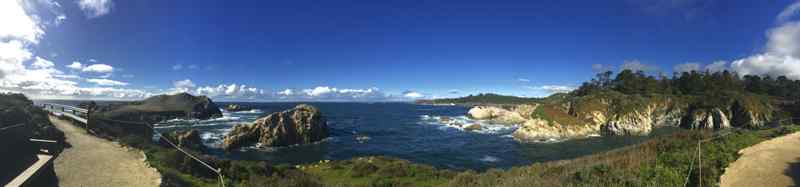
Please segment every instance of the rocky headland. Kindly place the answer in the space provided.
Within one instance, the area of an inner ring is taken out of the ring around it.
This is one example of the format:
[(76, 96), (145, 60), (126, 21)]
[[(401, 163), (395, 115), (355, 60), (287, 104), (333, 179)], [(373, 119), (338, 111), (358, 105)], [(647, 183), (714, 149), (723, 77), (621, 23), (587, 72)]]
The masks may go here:
[[(104, 136), (119, 137), (130, 135), (136, 135), (144, 137), (152, 137), (152, 131), (149, 126), (142, 124), (152, 124), (171, 119), (207, 119), (221, 117), (222, 113), (217, 105), (209, 98), (205, 96), (196, 96), (186, 93), (180, 93), (178, 94), (153, 96), (140, 101), (115, 103), (101, 106), (90, 104), (82, 104), (78, 106), (95, 106), (95, 109), (90, 119), (89, 126)], [(127, 122), (122, 124), (120, 121)]]
[(247, 146), (268, 147), (286, 146), (300, 144), (307, 144), (319, 141), (327, 137), (329, 131), (325, 119), (319, 109), (310, 105), (301, 104), (292, 109), (280, 112), (276, 112), (257, 120), (253, 124), (239, 125), (226, 135), (222, 147), (226, 150), (232, 150)]
[(514, 105), (492, 106), (475, 106), (469, 110), (468, 116), (474, 119), (494, 121), (509, 124), (515, 124), (520, 127), (512, 134), (515, 138), (522, 141), (533, 140), (565, 139), (578, 138), (600, 135), (606, 136), (621, 135), (647, 135), (655, 128), (666, 126), (672, 126), (693, 129), (720, 129), (734, 127), (743, 127), (747, 128), (763, 126), (772, 119), (773, 109), (769, 102), (754, 96), (740, 95), (722, 97), (716, 104), (710, 105), (701, 97), (654, 96), (646, 97), (634, 95), (626, 95), (612, 92), (581, 96), (573, 96), (544, 99), (540, 102)]

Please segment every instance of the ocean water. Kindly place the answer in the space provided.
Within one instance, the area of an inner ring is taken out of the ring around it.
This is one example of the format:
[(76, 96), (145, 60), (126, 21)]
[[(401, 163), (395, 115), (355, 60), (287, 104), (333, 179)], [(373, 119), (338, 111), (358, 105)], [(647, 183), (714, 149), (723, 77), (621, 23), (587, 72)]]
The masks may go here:
[[(330, 138), (315, 144), (265, 149), (245, 148), (232, 153), (223, 152), (219, 147), (225, 134), (238, 124), (246, 124), (271, 113), (292, 108), (300, 103), (235, 103), (253, 107), (255, 110), (238, 112), (224, 112), (224, 117), (216, 119), (197, 121), (174, 120), (160, 124), (157, 130), (161, 132), (189, 129), (196, 129), (200, 131), (206, 145), (213, 148), (209, 153), (232, 159), (263, 160), (275, 163), (302, 164), (326, 159), (333, 160), (349, 159), (355, 157), (385, 155), (436, 166), (442, 168), (483, 170), (489, 168), (506, 168), (539, 162), (573, 158), (637, 143), (656, 135), (668, 133), (671, 129), (659, 129), (649, 136), (596, 137), (578, 140), (523, 143), (514, 140), (511, 135), (517, 127), (512, 124), (496, 124), (484, 121), (474, 121), (464, 117), (469, 108), (458, 106), (435, 106), (404, 103), (309, 103), (321, 109), (331, 130)], [(470, 124), (480, 124), (481, 130), (464, 130)], [(232, 103), (220, 103), (221, 106)]]
[[(436, 106), (405, 103), (307, 103), (318, 107), (326, 118), (331, 133), (329, 138), (314, 144), (264, 149), (246, 148), (233, 152), (225, 152), (219, 148), (223, 138), (235, 125), (247, 124), (271, 113), (290, 109), (301, 103), (228, 103), (222, 102), (217, 105), (238, 104), (253, 107), (252, 111), (233, 112), (223, 111), (224, 117), (207, 120), (171, 120), (157, 124), (156, 132), (163, 133), (179, 130), (196, 129), (200, 131), (205, 145), (211, 147), (209, 154), (231, 159), (262, 160), (277, 164), (298, 164), (316, 162), (320, 160), (342, 160), (364, 156), (389, 156), (444, 168), (460, 170), (468, 169), (483, 170), (490, 168), (507, 168), (539, 162), (574, 158), (634, 144), (656, 136), (673, 132), (675, 128), (659, 128), (648, 136), (630, 136), (596, 137), (574, 140), (533, 142), (523, 143), (514, 140), (511, 135), (517, 127), (512, 124), (496, 124), (484, 121), (473, 121), (464, 116), (469, 108), (458, 106)], [(471, 124), (480, 124), (481, 129), (472, 131), (464, 129)], [(78, 103), (73, 101), (62, 101), (58, 103), (73, 105)]]

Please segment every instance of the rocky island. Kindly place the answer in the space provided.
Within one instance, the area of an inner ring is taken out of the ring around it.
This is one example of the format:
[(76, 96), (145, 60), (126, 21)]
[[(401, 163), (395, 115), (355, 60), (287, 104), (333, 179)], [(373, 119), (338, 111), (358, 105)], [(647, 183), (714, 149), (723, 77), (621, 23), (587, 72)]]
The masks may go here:
[(225, 136), (222, 147), (226, 150), (232, 150), (246, 146), (257, 145), (257, 147), (263, 147), (286, 146), (300, 144), (306, 144), (316, 142), (328, 137), (328, 128), (325, 119), (317, 108), (310, 105), (301, 104), (292, 109), (280, 112), (273, 113), (257, 120), (252, 124), (236, 126), (230, 133)]

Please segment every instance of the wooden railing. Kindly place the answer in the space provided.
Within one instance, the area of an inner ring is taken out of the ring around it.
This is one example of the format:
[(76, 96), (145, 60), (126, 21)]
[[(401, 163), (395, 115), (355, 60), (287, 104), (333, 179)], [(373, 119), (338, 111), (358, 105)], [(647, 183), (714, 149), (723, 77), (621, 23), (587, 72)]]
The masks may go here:
[[(53, 170), (53, 162), (63, 148), (63, 144), (55, 140), (33, 139), (27, 139), (31, 144), (35, 144), (39, 149), (36, 154), (37, 160), (6, 184), (4, 186), (8, 187), (27, 186), (33, 186), (34, 181), (40, 179), (41, 174), (48, 170)], [(29, 125), (24, 123), (1, 128), (0, 127), (0, 132), (8, 130), (13, 133), (12, 129), (23, 127)]]
[[(93, 111), (72, 106), (50, 103), (44, 103), (40, 105), (43, 109), (50, 112), (54, 115), (59, 115), (67, 117), (72, 119), (80, 123), (85, 126), (87, 131), (90, 131), (89, 124), (89, 120)], [(210, 170), (218, 175), (219, 184), (221, 187), (225, 187), (224, 177), (222, 173), (222, 169), (213, 167), (209, 164), (188, 152), (184, 150), (179, 146), (174, 143), (169, 139), (159, 135), (160, 139), (165, 141), (172, 147), (201, 164)], [(147, 127), (154, 132), (156, 132), (154, 126), (144, 122), (124, 121), (109, 119), (101, 118), (93, 119), (94, 120), (98, 120), (114, 122), (120, 124), (126, 124), (143, 125)]]

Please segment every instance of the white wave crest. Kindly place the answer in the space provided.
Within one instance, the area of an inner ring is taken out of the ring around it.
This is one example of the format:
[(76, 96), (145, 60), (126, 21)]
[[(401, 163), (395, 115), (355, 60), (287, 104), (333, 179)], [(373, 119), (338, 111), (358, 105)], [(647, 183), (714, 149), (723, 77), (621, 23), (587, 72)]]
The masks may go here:
[(483, 134), (509, 134), (514, 132), (518, 127), (517, 125), (513, 125), (493, 123), (487, 121), (481, 120), (472, 120), (465, 116), (439, 116), (421, 115), (420, 118), (422, 124), (435, 125), (441, 125), (440, 129), (456, 129), (461, 131), (478, 133)]

